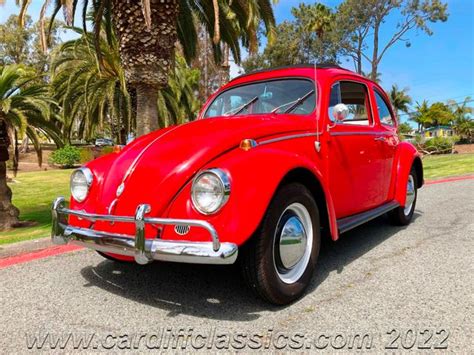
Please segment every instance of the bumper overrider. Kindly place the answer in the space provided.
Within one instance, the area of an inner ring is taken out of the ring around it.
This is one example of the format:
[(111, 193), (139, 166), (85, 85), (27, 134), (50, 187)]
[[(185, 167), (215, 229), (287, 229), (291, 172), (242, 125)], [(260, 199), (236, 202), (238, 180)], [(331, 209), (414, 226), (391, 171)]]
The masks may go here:
[[(235, 262), (238, 252), (237, 244), (226, 242), (221, 243), (215, 229), (210, 223), (200, 220), (161, 218), (150, 218), (145, 216), (150, 212), (150, 206), (146, 204), (138, 205), (134, 216), (122, 216), (93, 214), (66, 208), (64, 197), (58, 197), (52, 204), (52, 240), (54, 244), (65, 244), (72, 243), (102, 252), (134, 257), (137, 264), (146, 264), (154, 260), (202, 264), (231, 264)], [(210, 235), (210, 242), (196, 242), (176, 240), (150, 239), (145, 238), (145, 224), (198, 227), (207, 231)], [(67, 223), (68, 217), (72, 215), (93, 222), (98, 221), (121, 222), (135, 223), (135, 235), (117, 234), (72, 226)]]

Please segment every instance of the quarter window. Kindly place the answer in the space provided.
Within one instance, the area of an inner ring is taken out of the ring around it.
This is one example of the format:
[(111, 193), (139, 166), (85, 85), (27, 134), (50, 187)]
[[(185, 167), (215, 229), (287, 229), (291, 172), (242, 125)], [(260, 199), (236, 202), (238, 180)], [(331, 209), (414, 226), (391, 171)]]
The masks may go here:
[(389, 108), (387, 104), (381, 95), (375, 90), (374, 90), (379, 118), (381, 123), (385, 125), (395, 126), (395, 121), (392, 116)]
[[(364, 84), (347, 81), (336, 82), (331, 88), (330, 99), (328, 114), (331, 121), (344, 124), (367, 125), (371, 125), (370, 109), (369, 98), (367, 88)], [(348, 115), (344, 120), (338, 119), (334, 116), (334, 107), (339, 104), (344, 104), (348, 110)]]

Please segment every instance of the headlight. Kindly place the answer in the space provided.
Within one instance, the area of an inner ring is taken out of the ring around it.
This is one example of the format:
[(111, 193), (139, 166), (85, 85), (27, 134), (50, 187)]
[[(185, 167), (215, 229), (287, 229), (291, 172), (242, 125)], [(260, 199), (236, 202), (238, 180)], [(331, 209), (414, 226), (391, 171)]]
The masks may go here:
[(230, 194), (230, 181), (228, 175), (223, 171), (219, 169), (211, 169), (199, 173), (194, 180), (192, 186), (192, 201), (195, 208), (200, 212), (204, 214), (211, 214), (216, 212), (226, 204)]
[(81, 168), (74, 171), (71, 176), (70, 185), (71, 193), (74, 199), (78, 202), (83, 202), (86, 198), (93, 180), (93, 175), (89, 168)]

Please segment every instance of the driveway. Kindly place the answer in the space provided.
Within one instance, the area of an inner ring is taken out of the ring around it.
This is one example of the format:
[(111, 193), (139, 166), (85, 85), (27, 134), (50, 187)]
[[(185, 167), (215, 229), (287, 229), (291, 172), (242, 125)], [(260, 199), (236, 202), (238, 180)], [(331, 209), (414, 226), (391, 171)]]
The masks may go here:
[(472, 330), (474, 309), (473, 257), (474, 215), (474, 179), (425, 186), (421, 189), (413, 223), (407, 227), (392, 227), (382, 217), (343, 235), (338, 242), (324, 242), (317, 270), (307, 294), (301, 300), (287, 307), (270, 306), (257, 299), (247, 290), (235, 266), (219, 267), (157, 263), (144, 267), (133, 264), (120, 264), (108, 261), (89, 250), (75, 251), (0, 269), (0, 349), (2, 353), (28, 352), (28, 347), (71, 351), (76, 347), (84, 351), (112, 349), (142, 350), (157, 348), (161, 350), (183, 349), (207, 351), (219, 349), (267, 350), (340, 351), (362, 350), (371, 352), (412, 350), (469, 353), (474, 351)]

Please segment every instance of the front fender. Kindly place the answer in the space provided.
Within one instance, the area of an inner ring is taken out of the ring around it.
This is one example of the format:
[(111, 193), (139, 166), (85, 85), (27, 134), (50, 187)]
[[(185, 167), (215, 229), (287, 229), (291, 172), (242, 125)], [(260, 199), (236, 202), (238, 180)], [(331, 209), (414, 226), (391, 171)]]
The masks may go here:
[[(279, 185), (288, 172), (300, 167), (309, 170), (319, 181), (321, 186), (325, 186), (321, 173), (316, 163), (308, 159), (308, 155), (286, 149), (280, 149), (272, 145), (266, 146), (261, 145), (248, 151), (235, 149), (206, 165), (203, 169), (212, 168), (221, 168), (229, 173), (231, 181), (231, 193), (227, 204), (217, 214), (210, 216), (204, 216), (195, 210), (190, 197), (191, 193), (191, 181), (187, 183), (170, 206), (167, 217), (180, 218), (204, 219), (213, 224), (217, 231), (221, 240), (235, 243), (240, 246), (253, 234), (258, 227), (273, 196)], [(331, 229), (334, 233), (335, 224), (334, 211), (328, 191), (324, 187), (330, 219), (334, 221)], [(202, 240), (209, 237), (200, 235), (197, 229), (180, 238), (188, 240)], [(171, 228), (165, 228), (163, 235), (163, 239), (175, 239), (179, 236)]]
[(419, 181), (418, 182), (418, 187), (423, 186), (423, 173), (421, 160), (421, 156), (413, 145), (408, 142), (401, 142), (398, 146), (394, 166), (396, 179), (395, 184), (395, 188), (394, 199), (402, 206), (404, 206), (406, 201), (406, 186), (411, 168), (415, 164)]

